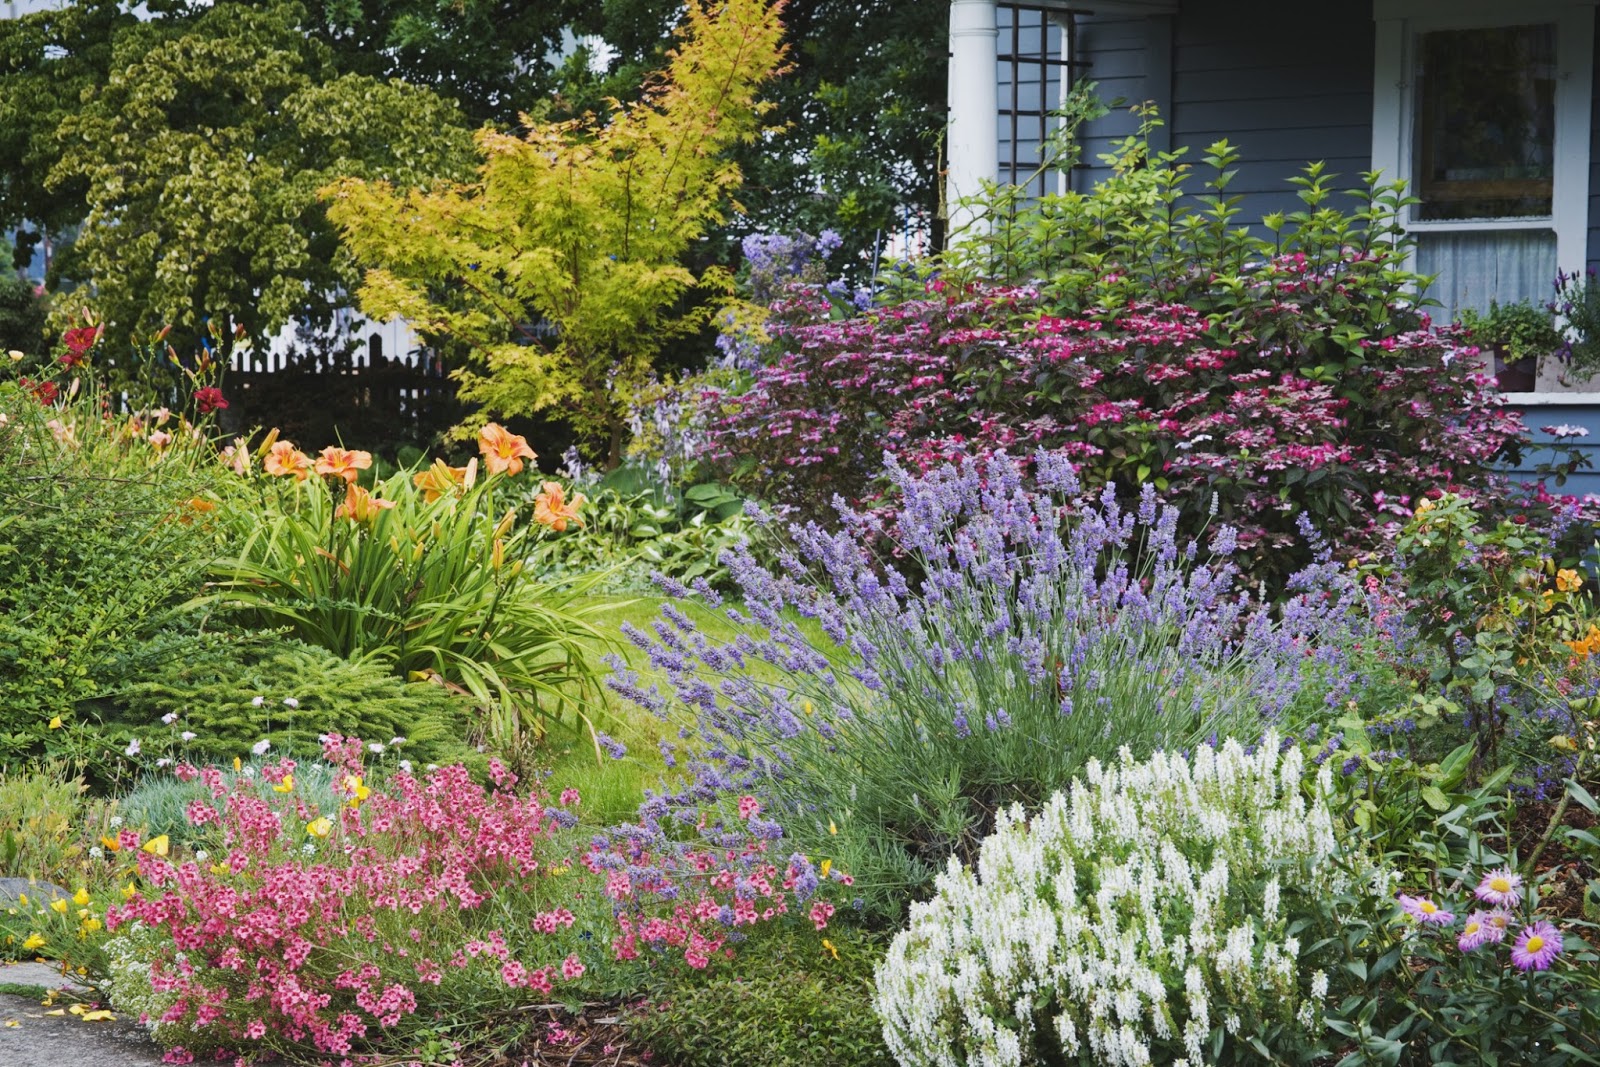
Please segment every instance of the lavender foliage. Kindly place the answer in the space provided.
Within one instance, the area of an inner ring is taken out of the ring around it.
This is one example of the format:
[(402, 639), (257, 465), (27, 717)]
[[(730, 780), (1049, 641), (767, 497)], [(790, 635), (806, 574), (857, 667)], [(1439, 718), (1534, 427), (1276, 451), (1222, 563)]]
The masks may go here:
[(1003, 454), (918, 475), (890, 462), (888, 474), (904, 504), (896, 518), (900, 565), (887, 567), (864, 546), (881, 544), (883, 519), (839, 506), (841, 523), (829, 530), (813, 522), (789, 528), (793, 547), (770, 569), (742, 549), (726, 554), (743, 606), (720, 609), (739, 631), (730, 642), (709, 640), (688, 611), (669, 604), (651, 632), (626, 632), (665, 681), (648, 686), (618, 661), (610, 685), (618, 694), (676, 727), (678, 774), (640, 810), (645, 826), (668, 835), (673, 825), (729, 832), (728, 799), (749, 793), (763, 802), (762, 836), (781, 831), (790, 848), (851, 874), (870, 914), (892, 920), (951, 854), (969, 859), (1001, 806), (1039, 804), (1094, 759), (1190, 748), (1217, 738), (1258, 739), (1268, 727), (1292, 733), (1343, 669), (1330, 636), (1342, 633), (1356, 589), (1342, 587), (1331, 564), (1302, 576), (1299, 592), (1277, 611), (1256, 601), (1238, 580), (1228, 530), (1213, 535), (1210, 553), (1178, 539), (1178, 512), (1147, 487), (1131, 512), (1108, 489), (1096, 501), (1078, 502), (1079, 484), (1064, 454), (1041, 452), (1025, 463)]

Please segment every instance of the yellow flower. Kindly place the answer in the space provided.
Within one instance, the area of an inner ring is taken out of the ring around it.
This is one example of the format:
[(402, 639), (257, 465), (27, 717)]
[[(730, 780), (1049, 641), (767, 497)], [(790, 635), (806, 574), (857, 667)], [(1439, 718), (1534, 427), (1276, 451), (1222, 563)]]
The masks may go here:
[(830, 819), (829, 826), (829, 831), (830, 835), (837, 835), (838, 830), (833, 820)]
[(102, 923), (100, 919), (91, 917), (82, 921), (81, 928), (84, 933), (93, 933), (102, 928)]
[(50, 906), (51, 910), (64, 915), (67, 913), (69, 905), (67, 900), (58, 898), (51, 902)]
[(121, 888), (121, 893), (125, 901), (130, 900), (137, 894), (137, 890), (134, 884), (130, 882)]
[(150, 854), (162, 857), (166, 857), (169, 853), (170, 847), (170, 841), (168, 835), (162, 834), (144, 843), (142, 850)]
[(53, 730), (62, 728), (63, 724), (62, 719), (58, 716), (51, 719), (48, 725), (48, 728)]
[(292, 774), (285, 774), (281, 782), (273, 787), (273, 791), (282, 794), (287, 794), (293, 791), (294, 785), (294, 779)]
[(820, 877), (824, 880), (828, 878), (832, 867), (832, 859), (824, 859), (821, 865), (820, 872)]
[(823, 939), (822, 942), (823, 949), (831, 955), (834, 960), (839, 960), (839, 954), (833, 943), (828, 939)]
[(36, 933), (32, 933), (23, 941), (22, 948), (26, 951), (32, 951), (42, 947), (46, 944), (45, 939)]
[(72, 899), (73, 903), (81, 907), (88, 905), (90, 902), (90, 897), (85, 888), (81, 887), (74, 895)]
[(116, 852), (120, 850), (121, 846), (119, 838), (115, 835), (101, 835), (100, 840), (101, 845), (108, 851), (112, 852)]
[(208, 870), (214, 875), (221, 876), (225, 876), (232, 872), (229, 864), (224, 862), (211, 865)]
[(341, 791), (348, 799), (350, 807), (355, 808), (370, 796), (370, 789), (363, 784), (362, 777), (357, 775), (346, 775), (341, 784)]
[(1582, 582), (1575, 570), (1569, 569), (1562, 569), (1557, 571), (1555, 584), (1558, 591), (1563, 592), (1575, 592), (1581, 587)]
[(240, 756), (235, 756), (233, 760), (233, 768), (236, 773), (240, 772), (242, 768), (242, 762)]
[(20, 893), (18, 897), (19, 904), (24, 907), (28, 905), (28, 896), (24, 893)]
[(306, 824), (306, 831), (308, 835), (319, 838), (325, 838), (330, 834), (333, 827), (332, 821), (325, 817), (319, 817)]
[(521, 472), (524, 465), (523, 460), (536, 460), (536, 455), (524, 437), (510, 433), (496, 423), (488, 423), (479, 433), (479, 444), (486, 466), (490, 473), (506, 472), (513, 476)]

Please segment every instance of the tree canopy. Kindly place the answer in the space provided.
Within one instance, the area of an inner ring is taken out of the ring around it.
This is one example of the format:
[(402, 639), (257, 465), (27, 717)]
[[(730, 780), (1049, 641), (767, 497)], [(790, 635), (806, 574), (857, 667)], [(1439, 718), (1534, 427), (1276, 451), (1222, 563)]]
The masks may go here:
[(375, 317), (405, 316), (425, 333), (468, 345), (477, 363), (458, 372), (464, 398), (482, 403), (485, 417), (551, 412), (568, 420), (582, 435), (601, 442), (612, 464), (620, 457), (628, 399), (647, 374), (664, 340), (702, 324), (707, 306), (685, 312), (682, 300), (693, 287), (728, 288), (726, 271), (692, 272), (681, 263), (690, 245), (726, 219), (730, 195), (742, 178), (728, 150), (759, 138), (765, 110), (756, 94), (780, 67), (782, 31), (775, 8), (762, 0), (729, 0), (716, 6), (694, 0), (665, 74), (649, 80), (642, 98), (630, 106), (614, 105), (605, 116), (534, 124), (520, 137), (486, 128), (476, 135), (481, 161), (477, 180), (424, 191), (351, 178), (332, 186), (330, 211), (355, 255), (370, 267), (361, 294), (363, 309)]
[(339, 247), (316, 191), (340, 176), (374, 177), (412, 186), (467, 171), (471, 137), (457, 109), (425, 88), (338, 71), (329, 48), (299, 31), (305, 12), (296, 4), (252, 5), (224, 2), (186, 23), (140, 22), (117, 33), (107, 79), (86, 92), (80, 108), (60, 121), (61, 154), (47, 180), (54, 191), (82, 187), (87, 210), (75, 250), (77, 266), (94, 285), (73, 295), (105, 321), (112, 346), (171, 324), (197, 330), (205, 316), (221, 317), (257, 337), (272, 333), (292, 318), (325, 319), (358, 277)]

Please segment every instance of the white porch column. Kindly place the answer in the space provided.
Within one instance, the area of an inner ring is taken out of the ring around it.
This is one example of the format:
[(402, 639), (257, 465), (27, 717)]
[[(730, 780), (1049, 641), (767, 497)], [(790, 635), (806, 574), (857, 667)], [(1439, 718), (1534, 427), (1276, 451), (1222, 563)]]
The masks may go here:
[(957, 202), (963, 197), (981, 193), (981, 182), (998, 179), (998, 137), (997, 32), (995, 0), (952, 0), (949, 27), (950, 63), (948, 81), (950, 119), (947, 134), (947, 162), (946, 201), (949, 214), (949, 240), (960, 241), (962, 230), (985, 223)]

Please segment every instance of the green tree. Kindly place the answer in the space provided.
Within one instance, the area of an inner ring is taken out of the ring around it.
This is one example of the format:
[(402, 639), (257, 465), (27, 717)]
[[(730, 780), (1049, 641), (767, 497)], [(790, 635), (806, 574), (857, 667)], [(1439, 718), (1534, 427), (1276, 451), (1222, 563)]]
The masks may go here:
[(523, 137), (483, 129), (476, 137), (482, 159), (477, 180), (426, 191), (396, 189), (390, 182), (347, 179), (329, 188), (330, 213), (357, 258), (370, 266), (361, 295), (363, 308), (374, 317), (404, 316), (430, 335), (468, 345), (475, 363), (459, 371), (463, 398), (481, 403), (483, 418), (547, 412), (568, 419), (579, 434), (599, 444), (613, 467), (621, 458), (628, 401), (666, 340), (696, 329), (706, 319), (707, 303), (684, 309), (692, 289), (727, 290), (728, 272), (711, 267), (697, 274), (681, 264), (687, 250), (725, 217), (741, 171), (725, 157), (733, 146), (758, 139), (766, 106), (757, 101), (757, 90), (777, 72), (783, 53), (777, 11), (762, 0), (729, 0), (713, 13), (705, 0), (692, 2), (670, 65), (632, 106), (617, 105), (605, 116), (533, 125)]
[[(937, 230), (939, 151), (946, 119), (947, 31), (948, 4), (942, 0), (789, 0), (783, 7), (791, 70), (765, 94), (774, 107), (767, 119), (771, 129), (760, 141), (735, 147), (733, 157), (746, 177), (739, 197), (745, 212), (717, 239), (696, 250), (700, 259), (727, 262), (733, 240), (745, 232), (837, 229), (844, 239), (846, 258), (865, 265), (880, 235), (902, 228), (908, 212)], [(598, 108), (606, 96), (628, 96), (643, 72), (658, 62), (661, 38), (681, 7), (677, 0), (605, 0), (590, 28), (616, 50), (608, 70), (595, 75), (576, 62), (566, 69), (560, 86), (568, 109)]]
[(43, 230), (62, 232), (83, 219), (87, 185), (82, 179), (71, 179), (47, 188), (44, 179), (60, 160), (61, 146), (56, 133), (63, 120), (78, 110), (83, 93), (105, 83), (110, 73), (113, 34), (138, 22), (117, 0), (79, 0), (67, 6), (13, 19), (0, 19), (0, 230), (27, 223), (17, 237), (15, 265), (27, 266)]
[(300, 32), (304, 11), (294, 2), (261, 7), (222, 2), (176, 32), (159, 22), (134, 25), (116, 34), (110, 75), (58, 129), (66, 147), (49, 180), (52, 188), (84, 183), (88, 211), (76, 248), (78, 266), (94, 284), (63, 304), (64, 315), (85, 303), (105, 322), (112, 349), (170, 323), (195, 332), (208, 315), (256, 337), (270, 334), (294, 317), (323, 322), (357, 280), (352, 264), (341, 253), (316, 191), (343, 176), (381, 177), (410, 187), (466, 171), (471, 140), (456, 108), (424, 88), (336, 72), (330, 50)]

